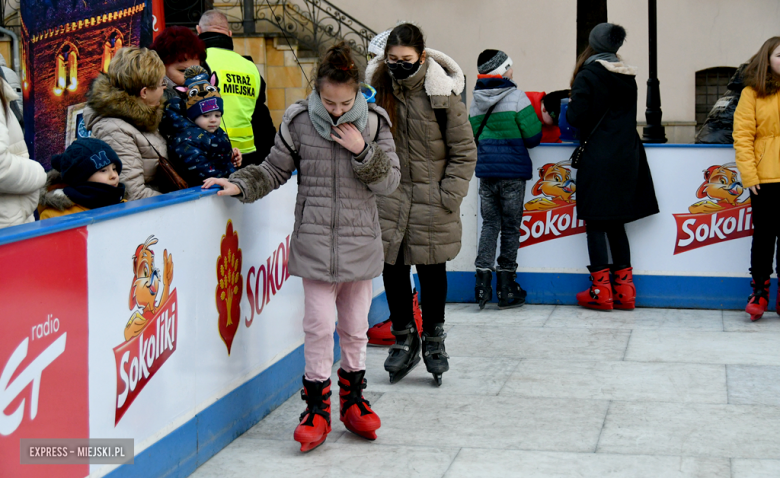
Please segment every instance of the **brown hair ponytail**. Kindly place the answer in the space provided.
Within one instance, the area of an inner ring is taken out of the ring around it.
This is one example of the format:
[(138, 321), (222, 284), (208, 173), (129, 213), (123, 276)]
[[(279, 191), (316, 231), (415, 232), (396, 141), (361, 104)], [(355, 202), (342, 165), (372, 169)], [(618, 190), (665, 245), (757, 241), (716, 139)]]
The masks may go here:
[(589, 44), (578, 57), (575, 66), (574, 71), (570, 83), (570, 88), (572, 87), (575, 79), (577, 75), (581, 70), (584, 65), (585, 61), (592, 56), (596, 54), (596, 52)]
[(327, 50), (318, 65), (314, 84), (317, 91), (324, 80), (337, 84), (353, 83), (356, 91), (359, 89), (360, 77), (359, 70), (353, 59), (351, 49), (346, 42), (342, 41)]
[[(393, 125), (393, 131), (395, 128), (396, 120), (396, 100), (393, 94), (393, 80), (383, 60), (378, 66), (373, 76), (370, 80), (371, 84), (377, 91), (376, 98), (377, 104), (386, 111)], [(386, 58), (390, 48), (396, 46), (404, 46), (413, 48), (421, 56), (425, 50), (425, 44), (423, 32), (415, 25), (408, 23), (397, 25), (388, 36), (383, 58)]]
[(745, 85), (752, 87), (757, 93), (758, 97), (765, 97), (771, 94), (766, 84), (774, 77), (776, 81), (780, 80), (777, 74), (771, 71), (769, 59), (772, 54), (780, 45), (780, 37), (776, 36), (769, 39), (764, 43), (758, 52), (750, 59), (749, 63), (744, 72)]

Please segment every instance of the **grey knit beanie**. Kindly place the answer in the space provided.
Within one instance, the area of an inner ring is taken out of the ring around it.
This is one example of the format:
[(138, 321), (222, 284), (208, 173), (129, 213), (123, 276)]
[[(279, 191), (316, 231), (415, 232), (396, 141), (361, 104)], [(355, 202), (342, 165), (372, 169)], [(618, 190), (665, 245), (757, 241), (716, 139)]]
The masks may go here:
[(485, 50), (478, 56), (478, 74), (503, 76), (512, 66), (512, 60), (505, 52), (498, 50)]
[(368, 53), (374, 54), (375, 56), (379, 56), (384, 54), (388, 37), (392, 30), (392, 29), (381, 32), (374, 36), (371, 40), (368, 47)]
[(589, 45), (598, 53), (616, 53), (623, 43), (626, 37), (626, 31), (622, 26), (609, 23), (601, 23), (594, 27), (590, 33), (589, 38)]

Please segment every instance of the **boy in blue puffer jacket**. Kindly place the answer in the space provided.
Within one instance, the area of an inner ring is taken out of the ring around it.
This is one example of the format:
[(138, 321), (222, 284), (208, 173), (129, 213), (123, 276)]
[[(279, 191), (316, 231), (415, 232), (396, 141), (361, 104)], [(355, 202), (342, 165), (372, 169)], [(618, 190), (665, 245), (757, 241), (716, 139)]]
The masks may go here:
[(208, 177), (229, 177), (241, 163), (241, 154), (237, 148), (233, 148), (227, 135), (220, 127), (222, 115), (224, 111), (223, 102), (216, 84), (216, 73), (209, 76), (207, 71), (201, 66), (191, 66), (185, 70), (185, 86), (176, 86), (176, 90), (186, 96), (173, 98), (167, 102), (160, 128), (161, 133), (167, 138), (170, 161), (178, 173), (191, 187), (201, 185)]
[(542, 136), (542, 126), (529, 99), (512, 80), (512, 60), (501, 50), (485, 50), (478, 57), (478, 79), (473, 95), (473, 100), (470, 110), (470, 120), (478, 147), (478, 158), (475, 175), (481, 180), (479, 190), (483, 223), (476, 262), (476, 279), (475, 296), (482, 309), (492, 297), (491, 284), (499, 232), (501, 233), (501, 244), (497, 272), (497, 293), (500, 309), (522, 306), (525, 302), (526, 293), (516, 281), (517, 258), (524, 201), (526, 181), (532, 177), (532, 164), (528, 151), (539, 144)]

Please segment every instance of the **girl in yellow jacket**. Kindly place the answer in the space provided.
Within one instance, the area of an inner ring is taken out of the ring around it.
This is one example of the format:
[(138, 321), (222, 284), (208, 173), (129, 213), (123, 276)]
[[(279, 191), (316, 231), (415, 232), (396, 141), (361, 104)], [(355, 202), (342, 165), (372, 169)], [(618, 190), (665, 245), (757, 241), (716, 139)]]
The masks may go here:
[[(735, 114), (733, 135), (736, 152), (736, 162), (742, 178), (743, 186), (750, 189), (754, 226), (751, 256), (751, 269), (753, 293), (749, 298), (746, 310), (751, 316), (751, 320), (758, 320), (768, 307), (770, 279), (776, 241), (780, 235), (780, 222), (777, 217), (780, 210), (780, 37), (773, 37), (766, 41), (757, 54), (753, 56), (745, 71), (746, 88), (742, 92)], [(778, 296), (778, 313), (780, 313), (780, 290)]]

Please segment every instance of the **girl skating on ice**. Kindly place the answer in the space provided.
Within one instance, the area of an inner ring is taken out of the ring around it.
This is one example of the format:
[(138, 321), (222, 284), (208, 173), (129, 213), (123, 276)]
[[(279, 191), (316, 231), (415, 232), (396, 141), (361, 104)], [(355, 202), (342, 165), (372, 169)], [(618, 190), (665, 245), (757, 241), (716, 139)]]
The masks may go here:
[[(342, 42), (328, 50), (318, 67), (314, 90), (309, 97), (288, 108), (270, 154), (262, 164), (245, 168), (225, 179), (209, 178), (204, 184), (204, 189), (216, 184), (224, 188), (218, 195), (236, 196), (243, 202), (254, 202), (289, 181), (298, 161), (299, 182), (288, 268), (292, 275), (302, 277), (305, 297), (304, 340), (305, 368), (303, 398), (308, 403), (294, 434), (295, 440), (301, 443), (301, 451), (308, 451), (321, 444), (331, 430), (331, 370), (333, 363), (333, 330), (338, 329), (342, 354), (339, 376), (340, 419), (348, 430), (370, 440), (374, 440), (381, 421), (363, 397), (369, 307), (372, 299), (372, 279), (381, 275), (384, 257), (375, 194), (391, 194), (401, 178), (388, 116), (383, 109), (369, 104), (359, 90), (359, 74), (347, 45)], [(285, 143), (282, 133), (287, 128), (293, 144)], [(376, 132), (370, 131), (372, 122), (378, 124)], [(338, 308), (338, 328), (335, 314)]]

